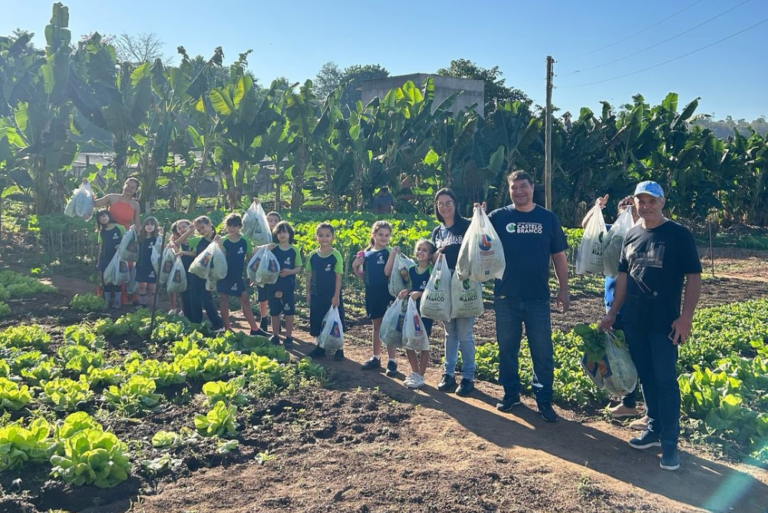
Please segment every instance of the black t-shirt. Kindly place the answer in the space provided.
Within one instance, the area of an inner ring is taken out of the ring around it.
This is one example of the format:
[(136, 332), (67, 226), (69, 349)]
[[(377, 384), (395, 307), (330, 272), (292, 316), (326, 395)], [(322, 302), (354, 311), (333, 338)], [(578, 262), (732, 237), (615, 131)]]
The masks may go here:
[(445, 247), (444, 253), (446, 258), (446, 262), (450, 270), (455, 270), (458, 258), (459, 251), (465, 234), (470, 224), (469, 220), (457, 215), (454, 220), (454, 224), (449, 228), (442, 224), (434, 229), (432, 233), (432, 241), (438, 249)]
[(513, 204), (490, 212), (489, 218), (503, 245), (506, 266), (502, 280), (496, 280), (494, 295), (526, 299), (550, 299), (549, 278), (551, 255), (565, 251), (567, 247), (567, 241), (559, 220), (554, 213), (538, 205), (531, 212), (522, 212), (515, 209)]
[(626, 323), (639, 324), (655, 331), (671, 331), (671, 324), (680, 314), (684, 275), (702, 273), (702, 267), (694, 239), (690, 231), (681, 225), (672, 221), (668, 221), (653, 229), (645, 229), (641, 223), (631, 228), (626, 236), (618, 269), (620, 273), (627, 273), (627, 299), (621, 311)]

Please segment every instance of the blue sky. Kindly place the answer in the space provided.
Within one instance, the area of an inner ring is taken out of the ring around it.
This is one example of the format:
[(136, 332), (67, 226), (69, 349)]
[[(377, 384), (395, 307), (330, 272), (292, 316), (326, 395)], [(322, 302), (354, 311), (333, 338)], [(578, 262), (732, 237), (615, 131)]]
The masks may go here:
[[(631, 73), (694, 50), (768, 18), (768, 0), (714, 0), (550, 0), (402, 1), (374, 2), (362, 0), (270, 1), (132, 0), (124, 3), (111, 0), (71, 0), (63, 2), (70, 8), (70, 27), (75, 37), (94, 31), (108, 34), (154, 32), (166, 43), (164, 50), (171, 55), (180, 44), (192, 55), (210, 56), (216, 46), (222, 46), (229, 64), (240, 52), (253, 48), (248, 64), (263, 85), (282, 75), (295, 82), (314, 77), (324, 62), (335, 61), (341, 68), (354, 64), (380, 63), (393, 74), (432, 72), (458, 58), (467, 58), (485, 67), (499, 66), (508, 84), (520, 88), (541, 105), (544, 101), (545, 56), (552, 54), (557, 61), (553, 101), (559, 108), (576, 112), (582, 105), (598, 110), (601, 99), (617, 105), (631, 101), (632, 94), (640, 93), (656, 104), (670, 91), (679, 92), (681, 105), (698, 96), (702, 98), (698, 112), (751, 120), (768, 112), (768, 67), (763, 60), (768, 43), (768, 22), (738, 36), (683, 59), (634, 76), (583, 87), (570, 87)], [(43, 31), (51, 15), (51, 0), (1, 0), (3, 15), (0, 19), (0, 35), (19, 27), (36, 32), (36, 44), (44, 46)], [(630, 55), (701, 23), (733, 7), (732, 11), (678, 38), (630, 58), (597, 69), (572, 73)], [(688, 10), (634, 37), (597, 52), (585, 54), (644, 29), (693, 4)]]

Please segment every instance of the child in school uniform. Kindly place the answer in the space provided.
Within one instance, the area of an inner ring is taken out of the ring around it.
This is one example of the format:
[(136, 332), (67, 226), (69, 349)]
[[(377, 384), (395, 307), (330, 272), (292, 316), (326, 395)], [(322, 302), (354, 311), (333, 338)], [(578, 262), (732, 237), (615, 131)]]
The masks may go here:
[[(171, 235), (169, 243), (169, 247), (174, 247), (180, 251), (184, 251), (183, 245), (188, 251), (188, 246), (186, 243), (182, 244), (179, 243), (179, 239), (189, 229), (192, 224), (188, 219), (180, 219), (171, 224)], [(184, 300), (183, 295), (189, 291), (186, 291), (180, 294), (174, 293), (169, 294), (171, 308), (170, 309), (169, 314), (174, 315), (174, 314), (179, 315), (183, 314)], [(185, 257), (189, 262), (190, 263), (184, 265), (186, 272), (193, 259), (187, 256), (182, 258), (183, 262)], [(179, 303), (181, 303), (181, 307), (179, 307)]]
[[(258, 286), (257, 289), (257, 298), (259, 305), (261, 317), (259, 335), (263, 336), (267, 336), (271, 327), (271, 318), (268, 307), (269, 301), (269, 294), (268, 287)], [(272, 211), (267, 214), (267, 219), (270, 231), (271, 233), (277, 224), (282, 220), (279, 213)], [(258, 202), (258, 199), (253, 200)]]
[(294, 245), (295, 239), (295, 233), (293, 227), (286, 221), (280, 221), (273, 230), (273, 237), (277, 243), (271, 245), (271, 250), (278, 260), (280, 267), (280, 274), (276, 283), (269, 286), (269, 311), (271, 318), (273, 335), (271, 338), (272, 344), (279, 345), (280, 320), (282, 315), (285, 321), (285, 337), (283, 341), (283, 347), (290, 347), (293, 343), (292, 336), (295, 312), (295, 301), (296, 275), (301, 272), (303, 263), (300, 250)]
[(117, 285), (105, 285), (103, 274), (116, 252), (126, 231), (122, 225), (116, 224), (112, 214), (107, 210), (102, 210), (96, 214), (99, 248), (99, 256), (97, 267), (101, 280), (104, 298), (108, 305), (115, 309), (119, 309), (122, 304), (122, 300), (121, 287)]
[(154, 295), (157, 278), (155, 270), (151, 260), (153, 249), (156, 244), (159, 246), (161, 242), (159, 230), (159, 223), (155, 217), (148, 217), (144, 222), (137, 234), (137, 240), (139, 247), (139, 258), (135, 268), (136, 272), (136, 281), (139, 285), (139, 303), (138, 308), (144, 308), (147, 303), (146, 299), (147, 293)]
[[(365, 282), (365, 298), (367, 315), (373, 325), (373, 356), (363, 364), (362, 370), (376, 370), (381, 368), (381, 356), (382, 342), (380, 336), (380, 330), (383, 317), (389, 305), (395, 299), (389, 294), (388, 285), (388, 279), (385, 273), (385, 267), (390, 255), (388, 246), (392, 233), (391, 225), (386, 221), (376, 221), (372, 226), (370, 242), (367, 248), (359, 253), (353, 264), (356, 275)], [(387, 347), (389, 359), (386, 371), (386, 376), (396, 376), (398, 372), (396, 347)]]
[(223, 238), (217, 235), (215, 239), (226, 255), (228, 271), (224, 279), (218, 281), (216, 287), (220, 297), (220, 311), (225, 330), (231, 330), (231, 323), (229, 315), (229, 297), (234, 296), (238, 297), (244, 315), (250, 327), (250, 335), (259, 335), (259, 329), (249, 302), (247, 289), (245, 283), (244, 276), (245, 266), (254, 251), (251, 241), (241, 236), (242, 218), (239, 214), (231, 213), (224, 219), (227, 235)]
[[(435, 244), (425, 239), (417, 240), (415, 256), (416, 264), (408, 268), (410, 287), (400, 292), (399, 298), (406, 300), (409, 296), (415, 301), (420, 313), (420, 299), (424, 292), (431, 275), (432, 269), (431, 260), (436, 251)], [(423, 350), (417, 355), (416, 351), (406, 348), (406, 353), (413, 372), (405, 379), (403, 384), (409, 388), (418, 389), (425, 384), (424, 377), (430, 356), (429, 350)], [(422, 318), (422, 323), (429, 338), (434, 324), (432, 319)], [(393, 251), (386, 269), (391, 273), (395, 255), (401, 251), (396, 247)]]
[[(193, 273), (187, 272), (188, 289), (182, 295), (184, 314), (191, 323), (203, 323), (203, 309), (211, 323), (214, 334), (224, 332), (224, 323), (213, 302), (211, 292), (206, 289), (206, 281)], [(175, 244), (177, 258), (181, 258), (186, 272), (197, 256), (201, 254), (217, 237), (216, 231), (210, 219), (206, 216), (200, 216), (194, 220), (193, 224), (184, 231), (180, 220), (178, 230), (183, 232)], [(199, 232), (200, 236), (194, 237), (195, 233)]]
[[(343, 270), (344, 266), (342, 256), (333, 246), (335, 235), (335, 228), (329, 223), (324, 222), (317, 225), (315, 237), (320, 247), (312, 252), (307, 259), (309, 274), (307, 282), (307, 300), (310, 310), (310, 335), (317, 337), (321, 334), (323, 319), (331, 307), (338, 307), (343, 328), (345, 323), (343, 303), (341, 295)], [(324, 357), (327, 351), (319, 346), (307, 354), (312, 357)], [(344, 359), (343, 349), (338, 349), (334, 355), (334, 359), (339, 361)]]

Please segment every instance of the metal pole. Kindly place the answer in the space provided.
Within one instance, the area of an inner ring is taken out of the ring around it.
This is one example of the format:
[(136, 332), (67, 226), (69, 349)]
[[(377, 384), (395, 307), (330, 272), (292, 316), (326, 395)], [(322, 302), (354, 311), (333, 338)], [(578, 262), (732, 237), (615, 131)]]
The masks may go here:
[(551, 154), (552, 148), (552, 110), (553, 68), (554, 60), (551, 56), (547, 56), (546, 95), (545, 126), (545, 150), (544, 171), (545, 205), (546, 209), (552, 210), (552, 158)]
[(710, 253), (711, 267), (712, 277), (715, 278), (715, 268), (713, 250), (713, 242), (712, 227), (712, 223), (711, 219), (708, 220), (709, 230), (709, 249)]
[[(151, 320), (147, 337), (147, 345), (151, 344), (152, 334), (154, 327), (160, 287), (159, 278), (159, 271), (156, 274), (156, 283), (151, 314)], [(165, 247), (166, 235), (168, 231), (170, 221), (166, 218), (164, 221), (163, 231), (161, 239), (161, 246), (160, 250), (161, 258), (161, 265), (162, 263), (162, 257)]]

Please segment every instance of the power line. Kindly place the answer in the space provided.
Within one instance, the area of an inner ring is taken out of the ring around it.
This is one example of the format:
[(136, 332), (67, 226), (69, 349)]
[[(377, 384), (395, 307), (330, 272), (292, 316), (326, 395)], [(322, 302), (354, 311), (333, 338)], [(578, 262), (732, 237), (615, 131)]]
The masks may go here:
[(744, 0), (743, 2), (713, 17), (708, 19), (701, 23), (685, 31), (664, 40), (651, 46), (645, 48), (636, 52), (614, 60), (588, 68), (581, 70), (577, 70), (564, 75), (569, 75), (586, 72), (616, 63), (638, 55), (684, 35), (724, 15), (749, 2), (751, 0)]
[(654, 65), (630, 73), (607, 79), (588, 83), (559, 87), (559, 89), (567, 89), (583, 87), (600, 84), (635, 75), (664, 65), (681, 59), (694, 54), (732, 38), (750, 30), (764, 23), (768, 22), (768, 17), (759, 22), (740, 31), (725, 37), (719, 40), (682, 55), (676, 57)]
[(628, 36), (591, 51), (570, 58), (558, 60), (561, 62), (565, 62), (565, 61), (587, 56), (613, 46), (627, 40), (632, 38), (649, 30), (682, 13), (702, 2), (704, 0), (698, 0), (688, 6), (674, 13), (658, 22)]

